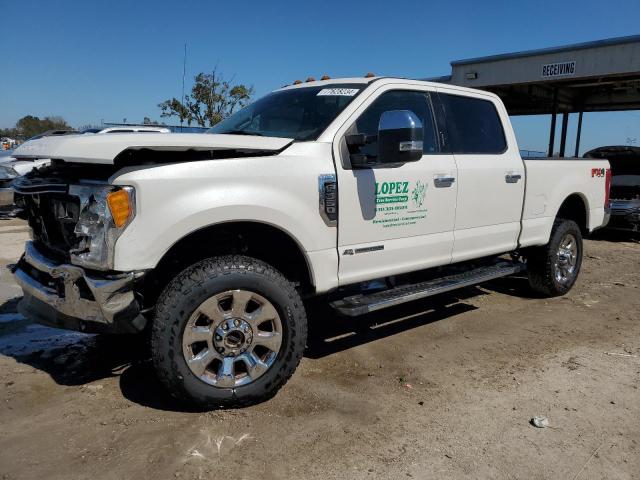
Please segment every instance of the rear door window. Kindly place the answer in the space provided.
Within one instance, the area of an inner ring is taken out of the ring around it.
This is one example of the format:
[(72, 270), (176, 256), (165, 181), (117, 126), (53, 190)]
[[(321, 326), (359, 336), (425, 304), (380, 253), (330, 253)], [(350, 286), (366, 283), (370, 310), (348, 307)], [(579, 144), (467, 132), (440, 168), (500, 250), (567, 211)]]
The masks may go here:
[(445, 111), (450, 147), (454, 154), (502, 154), (506, 149), (506, 140), (501, 120), (493, 102), (486, 100), (458, 95), (440, 94), (440, 98)]

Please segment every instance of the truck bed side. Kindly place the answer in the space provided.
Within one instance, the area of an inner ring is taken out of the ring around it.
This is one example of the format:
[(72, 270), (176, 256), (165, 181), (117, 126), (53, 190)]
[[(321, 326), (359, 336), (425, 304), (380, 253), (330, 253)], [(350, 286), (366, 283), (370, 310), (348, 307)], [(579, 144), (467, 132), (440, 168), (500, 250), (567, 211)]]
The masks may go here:
[(586, 231), (592, 231), (605, 223), (605, 199), (606, 169), (610, 168), (607, 160), (538, 158), (540, 159), (524, 159), (526, 174), (526, 184), (521, 233), (519, 242), (521, 247), (543, 245), (548, 242), (553, 224), (557, 214), (565, 201), (570, 198), (579, 198), (584, 204)]

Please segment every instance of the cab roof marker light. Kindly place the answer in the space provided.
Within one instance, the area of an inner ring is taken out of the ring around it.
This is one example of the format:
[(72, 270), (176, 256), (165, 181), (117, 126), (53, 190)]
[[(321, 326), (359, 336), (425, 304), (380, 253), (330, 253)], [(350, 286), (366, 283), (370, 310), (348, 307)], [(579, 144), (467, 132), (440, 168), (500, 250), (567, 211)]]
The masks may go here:
[(331, 77), (327, 75), (323, 75), (321, 78), (321, 80), (329, 80)]

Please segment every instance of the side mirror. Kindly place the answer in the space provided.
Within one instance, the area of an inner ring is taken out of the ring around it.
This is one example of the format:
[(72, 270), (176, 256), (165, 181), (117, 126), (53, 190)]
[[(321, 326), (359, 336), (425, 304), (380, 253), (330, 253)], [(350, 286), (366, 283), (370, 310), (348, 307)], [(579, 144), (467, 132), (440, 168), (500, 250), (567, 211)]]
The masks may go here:
[(383, 112), (380, 118), (378, 130), (378, 163), (397, 163), (412, 162), (420, 160), (423, 154), (423, 127), (419, 118), (411, 110), (394, 110)]

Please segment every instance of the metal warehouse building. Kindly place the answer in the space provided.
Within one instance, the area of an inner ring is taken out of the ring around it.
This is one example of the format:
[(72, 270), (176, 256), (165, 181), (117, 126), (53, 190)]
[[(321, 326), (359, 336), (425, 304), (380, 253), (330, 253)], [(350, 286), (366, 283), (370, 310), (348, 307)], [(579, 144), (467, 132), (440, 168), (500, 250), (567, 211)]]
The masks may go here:
[(633, 110), (640, 110), (640, 35), (635, 35), (564, 46), (461, 60), (451, 62), (451, 75), (429, 80), (492, 91), (501, 97), (511, 115), (551, 114), (551, 120), (548, 155), (552, 155), (554, 150), (557, 113), (562, 113), (562, 124), (559, 153), (563, 157), (565, 153), (568, 120), (570, 112), (579, 114), (575, 153), (577, 157), (579, 149), (583, 112)]

